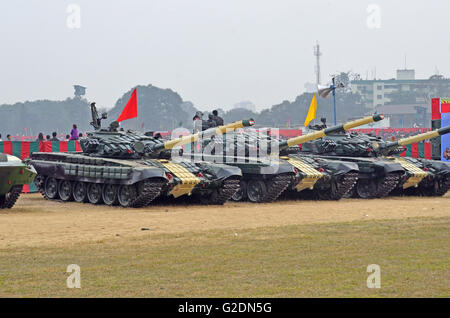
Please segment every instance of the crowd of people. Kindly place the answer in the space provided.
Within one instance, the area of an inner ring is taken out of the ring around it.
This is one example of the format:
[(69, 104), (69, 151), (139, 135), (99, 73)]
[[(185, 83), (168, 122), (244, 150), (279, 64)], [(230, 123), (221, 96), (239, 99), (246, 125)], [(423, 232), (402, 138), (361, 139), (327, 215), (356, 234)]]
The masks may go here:
[[(44, 133), (40, 132), (35, 140), (36, 141), (42, 142), (47, 141), (64, 141), (77, 140), (83, 136), (82, 132), (78, 132), (77, 125), (73, 124), (70, 134), (65, 135), (65, 137), (61, 136), (58, 136), (57, 132), (52, 132), (52, 134), (50, 135), (44, 135)], [(8, 134), (5, 140), (6, 141), (11, 141), (16, 140), (18, 139)], [(2, 136), (0, 133), (0, 141), (3, 141)], [(20, 138), (17, 140), (22, 140), (22, 138)]]

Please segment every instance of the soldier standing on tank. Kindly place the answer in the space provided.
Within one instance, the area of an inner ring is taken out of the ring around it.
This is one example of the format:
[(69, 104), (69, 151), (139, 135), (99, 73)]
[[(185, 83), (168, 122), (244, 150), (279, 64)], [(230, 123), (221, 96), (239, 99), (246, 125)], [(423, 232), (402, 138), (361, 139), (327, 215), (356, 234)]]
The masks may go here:
[(213, 114), (209, 114), (208, 116), (208, 120), (207, 122), (208, 128), (210, 128), (218, 126), (218, 125)]
[(200, 131), (204, 131), (204, 130), (208, 129), (208, 121), (202, 119), (203, 115), (204, 114), (200, 111), (197, 111), (194, 117), (193, 116), (194, 123), (194, 127), (193, 132), (196, 133)]
[(218, 115), (218, 111), (217, 110), (213, 110), (213, 112), (212, 112), (217, 126), (221, 126), (225, 123), (224, 122), (223, 118)]

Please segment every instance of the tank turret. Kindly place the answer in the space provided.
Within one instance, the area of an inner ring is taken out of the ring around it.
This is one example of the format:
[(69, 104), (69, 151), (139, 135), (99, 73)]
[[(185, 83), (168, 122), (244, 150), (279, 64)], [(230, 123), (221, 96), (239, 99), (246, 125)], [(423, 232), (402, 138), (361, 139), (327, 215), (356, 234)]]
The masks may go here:
[(409, 137), (400, 139), (394, 142), (390, 142), (382, 143), (378, 145), (374, 144), (374, 151), (375, 151), (383, 155), (390, 155), (400, 153), (406, 150), (400, 146), (405, 146), (414, 143), (420, 142), (424, 140), (434, 138), (450, 133), (450, 125), (442, 128)]
[(134, 159), (145, 157), (148, 158), (160, 158), (161, 152), (194, 142), (204, 138), (210, 138), (211, 136), (225, 134), (228, 132), (244, 127), (252, 126), (255, 122), (251, 119), (234, 122), (227, 125), (211, 128), (201, 132), (173, 139), (168, 141), (164, 141), (158, 138), (137, 132), (131, 131), (124, 132), (113, 129), (106, 130), (100, 129), (92, 133), (88, 133), (88, 137), (80, 140), (80, 144), (83, 150), (83, 152), (92, 156), (113, 158)]
[(291, 138), (285, 141), (279, 143), (279, 148), (280, 150), (296, 145), (321, 138), (328, 135), (338, 132), (347, 131), (351, 129), (356, 127), (374, 122), (380, 121), (380, 120), (384, 119), (384, 115), (380, 114), (374, 114), (376, 115), (366, 117), (335, 126), (326, 128), (315, 132), (300, 136)]
[(134, 143), (133, 148), (140, 154), (150, 156), (161, 151), (173, 149), (173, 148), (188, 144), (201, 140), (205, 140), (206, 138), (210, 138), (215, 135), (222, 135), (240, 128), (248, 127), (254, 125), (254, 119), (250, 119), (236, 122), (221, 126), (210, 128), (204, 131), (177, 138), (164, 142), (157, 142), (159, 143), (152, 142), (138, 141)]

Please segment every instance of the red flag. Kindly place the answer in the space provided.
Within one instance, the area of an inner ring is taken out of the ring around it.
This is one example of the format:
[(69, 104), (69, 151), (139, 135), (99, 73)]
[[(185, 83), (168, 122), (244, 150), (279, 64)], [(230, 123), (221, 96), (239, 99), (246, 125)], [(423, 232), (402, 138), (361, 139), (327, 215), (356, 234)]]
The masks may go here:
[(117, 122), (137, 117), (137, 103), (136, 88), (135, 88), (132, 93), (130, 98), (128, 102), (124, 108), (121, 114), (117, 120)]

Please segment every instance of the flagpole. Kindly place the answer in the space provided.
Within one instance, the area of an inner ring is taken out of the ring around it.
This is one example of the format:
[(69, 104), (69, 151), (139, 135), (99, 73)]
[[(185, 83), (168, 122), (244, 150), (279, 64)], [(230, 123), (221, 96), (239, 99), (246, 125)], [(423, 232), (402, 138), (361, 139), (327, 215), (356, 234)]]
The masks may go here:
[(337, 118), (336, 103), (335, 84), (335, 79), (333, 76), (332, 81), (332, 90), (334, 106), (334, 126), (338, 125), (337, 124)]

